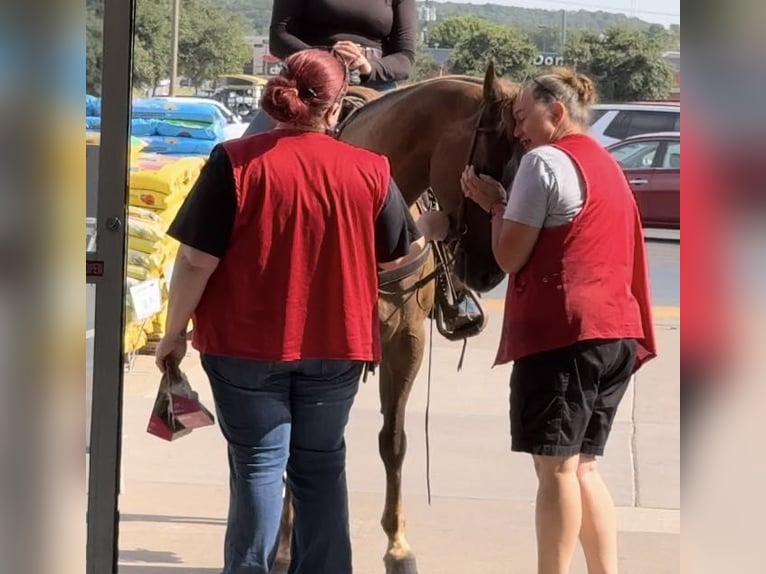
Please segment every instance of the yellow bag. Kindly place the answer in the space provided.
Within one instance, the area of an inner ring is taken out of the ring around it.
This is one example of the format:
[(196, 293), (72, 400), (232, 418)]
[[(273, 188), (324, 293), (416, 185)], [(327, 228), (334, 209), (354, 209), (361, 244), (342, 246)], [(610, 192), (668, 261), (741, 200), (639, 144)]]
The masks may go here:
[(191, 168), (191, 163), (179, 160), (171, 164), (166, 165), (154, 170), (139, 170), (130, 172), (130, 187), (132, 188), (157, 192), (162, 195), (169, 195), (187, 192), (193, 183), (194, 172)]
[(162, 211), (174, 208), (178, 209), (186, 196), (187, 192), (175, 192), (174, 194), (168, 195), (152, 190), (130, 188), (129, 204), (132, 206), (149, 208), (158, 211)]
[(153, 254), (157, 249), (156, 245), (165, 237), (162, 227), (159, 224), (134, 218), (129, 218), (128, 223), (128, 244), (129, 248), (149, 254)]
[(129, 206), (128, 210), (128, 214), (131, 219), (152, 223), (161, 227), (164, 225), (162, 219), (158, 213), (150, 209), (136, 206)]
[(125, 353), (132, 353), (146, 345), (147, 337), (144, 331), (143, 323), (135, 322), (127, 325), (124, 333), (123, 344)]
[(152, 274), (160, 275), (164, 261), (164, 253), (162, 247), (162, 243), (158, 243), (159, 248), (151, 254), (128, 248), (127, 259), (128, 265), (131, 265), (144, 268)]
[(151, 270), (145, 267), (136, 265), (128, 264), (127, 267), (127, 276), (132, 279), (135, 279), (139, 281), (143, 281), (154, 278), (158, 278), (160, 275), (160, 271)]

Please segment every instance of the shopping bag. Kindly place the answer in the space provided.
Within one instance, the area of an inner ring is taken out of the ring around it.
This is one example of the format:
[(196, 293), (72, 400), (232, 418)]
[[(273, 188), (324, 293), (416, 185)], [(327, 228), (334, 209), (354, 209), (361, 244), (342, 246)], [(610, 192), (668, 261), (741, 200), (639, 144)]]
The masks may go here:
[(185, 374), (177, 368), (168, 369), (163, 374), (147, 428), (147, 432), (168, 441), (172, 441), (188, 434), (194, 429), (213, 425), (216, 419), (210, 412), (199, 400), (198, 394), (193, 390)]

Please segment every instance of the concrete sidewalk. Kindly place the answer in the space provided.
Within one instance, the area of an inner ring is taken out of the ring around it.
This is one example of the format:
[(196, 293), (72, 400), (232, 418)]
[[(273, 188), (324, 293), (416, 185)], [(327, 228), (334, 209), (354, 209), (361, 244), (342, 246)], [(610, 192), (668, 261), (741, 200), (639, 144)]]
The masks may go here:
[[(409, 448), (403, 474), (408, 539), (417, 556), (420, 574), (477, 573), (534, 573), (536, 565), (533, 516), (536, 481), (529, 456), (510, 453), (507, 409), (509, 367), (490, 369), (499, 335), (500, 311), (491, 309), (489, 326), (481, 336), (470, 341), (462, 373), (455, 372), (461, 344), (434, 340), (430, 430), (432, 506), (426, 501), (424, 412), (426, 403), (426, 358), (409, 403), (407, 425)], [(125, 382), (123, 488), (120, 504), (120, 572), (124, 574), (219, 574), (227, 504), (227, 466), (224, 442), (217, 428), (201, 429), (175, 443), (166, 443), (144, 432), (159, 379), (150, 357), (140, 357)], [(642, 369), (621, 408), (602, 467), (618, 508), (621, 574), (676, 574), (680, 569), (680, 528), (679, 319), (664, 316), (656, 319), (661, 356)], [(377, 450), (377, 435), (381, 422), (375, 376), (360, 388), (348, 429), (348, 476), (355, 573), (383, 573), (382, 556), (387, 542), (379, 525), (385, 481)], [(190, 354), (183, 366), (205, 403), (212, 408), (211, 392), (196, 356)], [(579, 553), (571, 574), (585, 574), (584, 561)]]

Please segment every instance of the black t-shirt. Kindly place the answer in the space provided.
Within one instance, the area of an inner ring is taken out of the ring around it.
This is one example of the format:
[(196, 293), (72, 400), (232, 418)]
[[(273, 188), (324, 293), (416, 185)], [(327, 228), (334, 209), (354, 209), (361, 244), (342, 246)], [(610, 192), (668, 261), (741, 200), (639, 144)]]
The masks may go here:
[(380, 49), (385, 57), (371, 62), (372, 70), (365, 82), (382, 82), (402, 80), (409, 78), (414, 60), (418, 31), (417, 12), (414, 0), (274, 0), (270, 32), (270, 51), (276, 56), (283, 59), (298, 51), (314, 47), (330, 47), (340, 40), (352, 41), (363, 46)]
[[(237, 207), (236, 193), (232, 166), (224, 149), (219, 145), (214, 148), (199, 177), (168, 230), (168, 234), (184, 244), (219, 258), (224, 255), (232, 233)], [(384, 205), (375, 222), (375, 238), (376, 258), (378, 262), (392, 261), (408, 254), (411, 243), (418, 239), (421, 235), (395, 182), (391, 179)]]

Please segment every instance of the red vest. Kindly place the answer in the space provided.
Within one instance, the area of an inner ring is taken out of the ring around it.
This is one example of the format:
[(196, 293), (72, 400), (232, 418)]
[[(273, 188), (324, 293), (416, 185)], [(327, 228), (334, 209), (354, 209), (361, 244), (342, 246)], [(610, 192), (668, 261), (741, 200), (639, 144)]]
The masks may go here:
[(380, 360), (377, 302), (378, 298), (374, 233), (374, 221), (383, 205), (389, 185), (390, 169), (386, 158), (319, 133), (276, 130), (223, 144), (232, 164), (237, 194), (237, 211), (231, 239), (224, 257), (210, 279), (194, 315), (194, 346), (202, 353), (257, 360), (342, 359), (366, 361)]
[(565, 138), (554, 144), (573, 160), (584, 180), (585, 200), (582, 211), (568, 225), (542, 229), (529, 260), (521, 270), (509, 279), (503, 328), (496, 364), (501, 364), (537, 353), (568, 346), (584, 340), (634, 338), (640, 341), (635, 369), (656, 354), (643, 232), (637, 207), (626, 179), (619, 165), (599, 143), (584, 134)]

